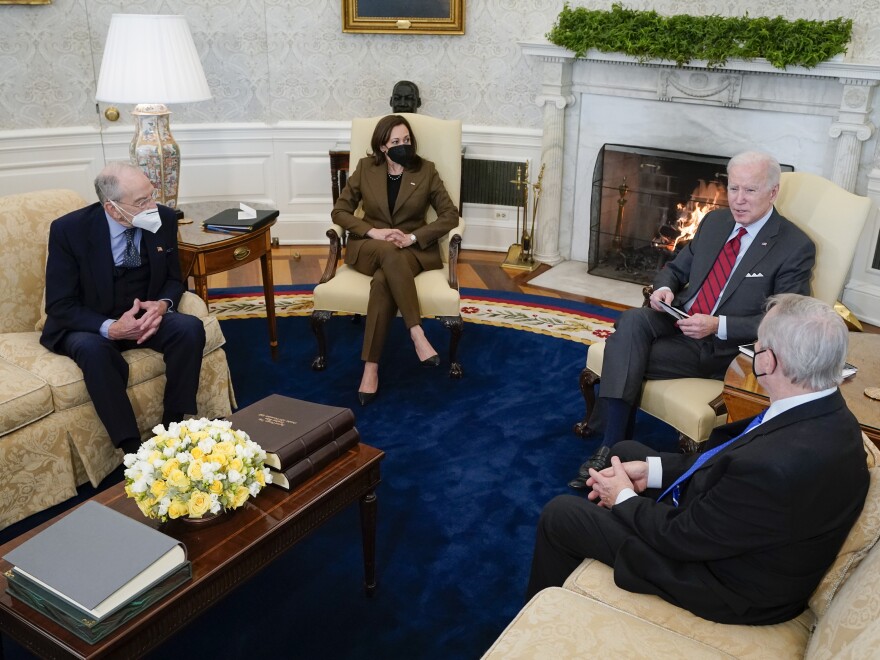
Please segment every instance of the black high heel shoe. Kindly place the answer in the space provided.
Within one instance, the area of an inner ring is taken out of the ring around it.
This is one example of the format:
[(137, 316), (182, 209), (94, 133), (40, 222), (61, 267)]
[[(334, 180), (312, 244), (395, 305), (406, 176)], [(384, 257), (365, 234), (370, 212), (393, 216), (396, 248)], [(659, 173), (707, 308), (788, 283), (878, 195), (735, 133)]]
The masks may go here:
[(425, 359), (420, 362), (423, 367), (436, 367), (440, 365), (440, 360), (439, 355), (436, 354), (432, 356)]
[(361, 406), (367, 406), (377, 397), (378, 393), (378, 388), (377, 391), (371, 393), (358, 391), (357, 395)]

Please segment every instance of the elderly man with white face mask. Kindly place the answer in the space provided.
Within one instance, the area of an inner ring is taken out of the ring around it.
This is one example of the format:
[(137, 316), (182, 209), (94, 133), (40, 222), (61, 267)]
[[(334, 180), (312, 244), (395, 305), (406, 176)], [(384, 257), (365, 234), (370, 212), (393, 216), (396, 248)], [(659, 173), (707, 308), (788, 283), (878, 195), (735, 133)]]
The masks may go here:
[(51, 225), (46, 273), (46, 321), (40, 341), (48, 350), (71, 357), (83, 371), (85, 383), (95, 408), (114, 445), (133, 452), (141, 441), (138, 426), (127, 393), (128, 365), (120, 352), (135, 347), (148, 347), (164, 354), (167, 382), (164, 400), (163, 424), (181, 420), (185, 414), (196, 412), (196, 396), (205, 336), (203, 324), (197, 317), (173, 313), (184, 290), (177, 251), (177, 222), (173, 210), (155, 204), (155, 189), (142, 171), (130, 164), (110, 162), (94, 180), (99, 202), (56, 219)]

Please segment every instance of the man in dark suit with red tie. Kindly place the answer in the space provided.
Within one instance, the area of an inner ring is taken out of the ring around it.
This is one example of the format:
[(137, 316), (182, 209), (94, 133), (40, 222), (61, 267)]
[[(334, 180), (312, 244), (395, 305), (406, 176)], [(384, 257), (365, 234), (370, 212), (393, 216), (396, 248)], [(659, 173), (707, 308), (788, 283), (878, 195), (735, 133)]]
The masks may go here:
[(560, 585), (584, 558), (591, 557), (614, 568), (615, 584), (632, 592), (653, 594), (706, 619), (723, 623), (774, 624), (798, 616), (834, 560), (865, 502), (869, 480), (860, 427), (838, 390), (847, 349), (847, 329), (838, 314), (826, 303), (794, 293), (772, 296), (769, 309), (758, 330), (753, 369), (770, 398), (770, 407), (756, 420), (744, 420), (714, 429), (703, 455), (660, 454), (637, 442), (621, 442), (615, 448), (610, 467), (600, 472), (591, 469), (589, 499), (572, 495), (559, 496), (546, 506), (539, 521), (528, 596), (546, 587)]
[[(625, 311), (617, 322), (615, 331), (607, 340), (597, 403), (588, 422), (589, 432), (604, 432), (603, 443), (583, 465), (570, 487), (585, 490), (589, 469), (606, 468), (612, 445), (630, 435), (643, 381), (693, 377), (721, 379), (740, 345), (754, 341), (767, 297), (781, 292), (809, 295), (811, 271), (815, 260), (815, 246), (806, 234), (776, 211), (773, 205), (779, 190), (780, 166), (774, 157), (761, 152), (745, 152), (733, 157), (728, 164), (728, 208), (707, 213), (690, 243), (658, 273), (654, 280), (650, 306)], [(661, 309), (660, 301), (685, 310), (690, 316), (679, 321)]]
[(136, 418), (126, 392), (129, 369), (121, 351), (137, 347), (147, 347), (163, 353), (166, 369), (163, 422), (167, 425), (197, 411), (196, 401), (205, 335), (201, 320), (191, 315), (174, 313), (183, 292), (177, 248), (177, 220), (171, 208), (156, 206), (153, 184), (139, 169), (126, 163), (109, 163), (94, 180), (99, 202), (57, 219), (51, 224), (46, 272), (46, 320), (40, 342), (51, 351), (71, 357), (82, 370), (85, 384), (97, 413), (114, 444), (129, 452), (135, 450), (141, 440)]

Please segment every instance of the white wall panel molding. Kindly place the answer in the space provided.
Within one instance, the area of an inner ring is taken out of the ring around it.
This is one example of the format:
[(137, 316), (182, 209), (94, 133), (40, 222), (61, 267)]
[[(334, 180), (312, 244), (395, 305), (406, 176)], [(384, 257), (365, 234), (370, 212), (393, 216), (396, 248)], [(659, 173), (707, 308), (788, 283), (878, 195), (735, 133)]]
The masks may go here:
[[(349, 121), (308, 122), (204, 124), (173, 124), (171, 129), (182, 150), (180, 203), (214, 199), (258, 202), (277, 207), (281, 214), (272, 234), (285, 244), (323, 244), (332, 206), (328, 150), (347, 148), (350, 136)], [(133, 131), (132, 126), (114, 126), (101, 132), (93, 127), (38, 130), (0, 131), (0, 195), (45, 188), (66, 187), (74, 189), (89, 201), (95, 198), (91, 182), (106, 161), (127, 159)], [(531, 161), (534, 173), (541, 154), (541, 132), (535, 129), (465, 126), (462, 133), (467, 157), (492, 160)], [(469, 204), (462, 210), (468, 223), (467, 248), (504, 251), (515, 239), (515, 209), (506, 207), (506, 218), (496, 218), (497, 207)]]

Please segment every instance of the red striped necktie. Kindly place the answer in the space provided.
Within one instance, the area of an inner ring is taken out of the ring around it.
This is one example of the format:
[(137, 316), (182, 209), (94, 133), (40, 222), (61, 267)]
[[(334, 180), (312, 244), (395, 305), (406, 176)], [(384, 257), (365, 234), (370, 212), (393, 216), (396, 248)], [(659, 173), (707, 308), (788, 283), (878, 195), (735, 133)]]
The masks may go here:
[(717, 258), (710, 273), (700, 289), (694, 301), (689, 310), (689, 314), (711, 314), (726, 283), (733, 269), (740, 248), (742, 236), (747, 232), (746, 227), (741, 227), (738, 233), (724, 245)]

